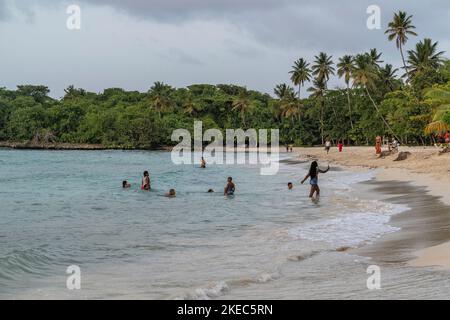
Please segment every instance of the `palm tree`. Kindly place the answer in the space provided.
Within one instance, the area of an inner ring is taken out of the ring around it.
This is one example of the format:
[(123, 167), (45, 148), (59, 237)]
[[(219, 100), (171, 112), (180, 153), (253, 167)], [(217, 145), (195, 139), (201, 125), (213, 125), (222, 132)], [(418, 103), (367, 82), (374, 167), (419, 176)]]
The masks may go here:
[(442, 56), (444, 53), (444, 51), (437, 52), (438, 42), (432, 43), (432, 39), (426, 38), (424, 40), (417, 43), (415, 49), (416, 50), (408, 50), (408, 66), (412, 75), (416, 74), (418, 72), (428, 69), (433, 69), (435, 70), (442, 66), (443, 62)]
[(380, 64), (382, 64), (384, 61), (381, 60), (382, 53), (378, 53), (376, 48), (374, 48), (370, 50), (369, 55), (371, 59), (371, 63), (378, 68), (379, 68)]
[(313, 81), (313, 86), (309, 88), (308, 87), (308, 92), (311, 92), (311, 94), (314, 99), (320, 106), (320, 125), (321, 133), (322, 145), (324, 142), (324, 114), (325, 100), (325, 96), (326, 86), (324, 81), (317, 78), (316, 77)]
[(363, 88), (376, 110), (378, 114), (388, 129), (397, 139), (400, 143), (402, 140), (397, 137), (387, 121), (386, 121), (372, 97), (369, 89), (375, 89), (375, 82), (378, 78), (378, 74), (376, 68), (373, 64), (370, 55), (366, 53), (367, 54), (358, 54), (355, 58), (354, 62), (355, 66), (352, 73), (353, 85)]
[(295, 62), (293, 67), (292, 65), (292, 69), (289, 73), (291, 74), (291, 80), (294, 85), (298, 85), (299, 89), (298, 90), (298, 96), (300, 100), (300, 97), (301, 87), (303, 86), (306, 81), (310, 81), (311, 73), (311, 71), (309, 67), (309, 63), (307, 63), (305, 59), (301, 58), (296, 61)]
[[(313, 87), (309, 90), (315, 93), (320, 95), (319, 101), (321, 105), (321, 128), (322, 144), (324, 141), (324, 134), (323, 136), (324, 128), (324, 122), (325, 96), (325, 92), (327, 88), (327, 83), (331, 75), (334, 75), (335, 70), (333, 66), (332, 56), (328, 56), (326, 53), (322, 52), (317, 56), (315, 56), (314, 64), (312, 67), (312, 73), (315, 77), (315, 80), (313, 82)], [(336, 117), (337, 115), (333, 106), (333, 111)]]
[(296, 117), (300, 117), (300, 110), (298, 100), (290, 98), (286, 98), (281, 101), (281, 108), (282, 112), (281, 114), (283, 117), (291, 119), (293, 125)]
[(315, 59), (314, 64), (312, 67), (312, 73), (319, 81), (323, 81), (324, 82), (326, 88), (326, 84), (329, 79), (330, 76), (333, 75), (335, 70), (333, 66), (332, 56), (328, 56), (326, 53), (322, 52), (317, 56), (315, 56)]
[(172, 102), (169, 96), (171, 91), (172, 91), (172, 87), (161, 82), (155, 82), (148, 92), (150, 97), (150, 101), (151, 105), (158, 114), (160, 119), (162, 113), (167, 111), (172, 105)]
[(393, 20), (388, 24), (388, 28), (385, 32), (388, 36), (389, 41), (396, 40), (396, 47), (399, 49), (405, 70), (409, 81), (410, 78), (408, 69), (405, 60), (402, 48), (406, 43), (408, 39), (408, 35), (417, 36), (417, 33), (414, 32), (415, 26), (413, 26), (411, 21), (412, 19), (412, 15), (408, 16), (406, 12), (400, 11), (394, 14)]
[(199, 105), (193, 100), (192, 95), (190, 95), (186, 98), (186, 102), (183, 105), (183, 109), (184, 113), (185, 113), (192, 116), (196, 115), (200, 110), (201, 109)]
[(434, 108), (434, 113), (431, 124), (430, 122), (425, 129), (426, 134), (437, 133), (444, 133), (450, 129), (447, 123), (443, 119), (445, 114), (450, 113), (450, 82), (444, 85), (438, 85), (428, 90), (425, 94), (425, 101), (429, 104)]
[(395, 70), (391, 64), (386, 64), (385, 66), (379, 69), (379, 77), (380, 83), (384, 85), (384, 87), (390, 89), (388, 90), (393, 91), (395, 88), (395, 83), (397, 80), (395, 75), (398, 70), (396, 67)]
[(281, 99), (292, 96), (295, 96), (294, 89), (286, 84), (285, 83), (277, 85), (274, 89), (274, 94), (279, 98), (277, 99)]
[(243, 90), (239, 95), (237, 98), (235, 98), (232, 104), (232, 111), (235, 111), (239, 113), (241, 117), (243, 126), (244, 128), (246, 127), (245, 116), (251, 109), (253, 107), (251, 102), (250, 99), (249, 94), (247, 90)]
[(339, 77), (340, 78), (344, 77), (344, 80), (346, 84), (346, 89), (348, 105), (349, 113), (351, 127), (353, 130), (352, 112), (351, 108), (350, 93), (350, 86), (349, 86), (354, 65), (353, 57), (350, 55), (344, 55), (343, 57), (339, 58), (339, 63), (338, 61), (337, 68), (338, 68), (337, 73)]

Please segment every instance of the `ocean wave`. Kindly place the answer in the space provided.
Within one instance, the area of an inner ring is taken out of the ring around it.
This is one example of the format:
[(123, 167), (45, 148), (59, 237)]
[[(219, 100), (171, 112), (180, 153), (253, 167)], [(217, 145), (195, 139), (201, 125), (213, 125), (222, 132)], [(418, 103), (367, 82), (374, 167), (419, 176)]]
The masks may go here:
[(334, 218), (307, 223), (301, 226), (288, 230), (288, 234), (295, 239), (300, 239), (325, 242), (331, 244), (334, 249), (345, 248), (352, 248), (357, 247), (375, 240), (383, 235), (400, 230), (400, 228), (394, 227), (388, 224), (393, 215), (406, 211), (408, 207), (401, 205), (397, 205), (375, 201), (369, 201), (370, 205), (367, 209), (367, 211), (355, 212), (345, 214), (341, 214)]
[(175, 297), (175, 300), (209, 300), (213, 299), (218, 298), (228, 293), (232, 288), (243, 287), (256, 284), (262, 284), (279, 279), (281, 277), (281, 273), (278, 271), (271, 273), (262, 273), (254, 277), (242, 278), (226, 281), (221, 281), (209, 285), (204, 288), (198, 288), (190, 292), (187, 292), (179, 296)]
[(196, 289), (192, 292), (188, 292), (182, 295), (175, 298), (175, 300), (209, 300), (220, 296), (226, 293), (229, 289), (227, 282), (223, 281), (211, 285), (204, 288), (200, 288)]
[(25, 273), (28, 274), (42, 274), (52, 265), (54, 260), (45, 250), (37, 248), (31, 248), (33, 249), (21, 250), (14, 250), (4, 256), (0, 256), (0, 279), (15, 280)]

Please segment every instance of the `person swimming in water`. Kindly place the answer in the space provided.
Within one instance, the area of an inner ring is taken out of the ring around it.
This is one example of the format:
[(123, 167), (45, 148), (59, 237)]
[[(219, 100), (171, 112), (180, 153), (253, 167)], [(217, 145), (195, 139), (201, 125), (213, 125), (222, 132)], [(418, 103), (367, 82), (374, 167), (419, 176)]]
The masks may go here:
[(176, 197), (176, 193), (175, 189), (170, 189), (168, 193), (165, 194), (165, 196), (169, 198), (173, 198)]
[(131, 187), (131, 183), (130, 185), (127, 180), (124, 180), (122, 183), (122, 185), (123, 189), (127, 189)]
[(318, 183), (318, 173), (324, 173), (328, 172), (330, 168), (328, 164), (328, 169), (324, 170), (321, 170), (318, 165), (317, 161), (313, 161), (310, 168), (308, 173), (305, 177), (301, 182), (302, 184), (309, 178), (310, 178), (310, 182), (311, 188), (309, 196), (310, 198), (314, 199), (314, 194), (316, 194), (315, 200), (316, 198), (317, 200), (320, 196), (320, 189)]
[(233, 195), (235, 191), (235, 185), (232, 181), (232, 177), (228, 177), (227, 182), (227, 184), (225, 188), (224, 189), (224, 195)]
[(290, 182), (289, 181), (287, 185), (289, 190), (292, 190), (293, 188), (293, 184)]
[(214, 193), (214, 190), (212, 189), (210, 189), (206, 192), (209, 193)]
[(201, 157), (200, 167), (202, 168), (206, 168), (206, 162), (204, 158), (205, 157)]
[(150, 176), (148, 171), (144, 171), (141, 186), (141, 190), (149, 191), (151, 188)]

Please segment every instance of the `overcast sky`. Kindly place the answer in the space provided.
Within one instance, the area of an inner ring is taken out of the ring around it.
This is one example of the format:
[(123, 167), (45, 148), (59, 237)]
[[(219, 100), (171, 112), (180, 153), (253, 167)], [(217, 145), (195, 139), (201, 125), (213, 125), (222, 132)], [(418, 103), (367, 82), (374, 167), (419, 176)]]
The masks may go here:
[[(388, 42), (384, 31), (394, 12), (400, 9), (412, 14), (419, 36), (410, 40), (407, 45), (408, 49), (426, 36), (440, 43), (439, 49), (450, 52), (450, 0), (314, 0), (97, 0), (70, 1), (48, 0), (0, 0), (0, 87), (14, 88), (19, 84), (43, 84), (50, 87), (52, 97), (62, 97), (64, 88), (72, 84), (98, 93), (107, 87), (120, 87), (130, 90), (147, 91), (154, 81), (163, 81), (178, 88), (195, 83), (232, 83), (271, 93), (276, 84), (289, 81), (288, 71), (296, 58), (303, 57), (311, 62), (315, 54), (323, 51), (333, 55), (334, 60), (345, 53), (354, 54), (375, 47), (382, 51), (384, 61), (400, 66), (400, 56), (392, 42)], [(365, 26), (368, 15), (365, 11), (369, 5), (378, 5), (381, 9), (381, 30), (370, 30)], [(67, 6), (77, 4), (81, 9), (81, 30), (67, 30)], [(341, 85), (341, 81), (333, 77), (331, 86)]]

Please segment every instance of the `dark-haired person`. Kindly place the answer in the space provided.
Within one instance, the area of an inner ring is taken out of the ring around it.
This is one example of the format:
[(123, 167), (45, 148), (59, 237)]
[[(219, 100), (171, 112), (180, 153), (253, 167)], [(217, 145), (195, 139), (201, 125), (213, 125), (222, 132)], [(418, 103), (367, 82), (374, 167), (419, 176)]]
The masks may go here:
[(150, 176), (148, 171), (144, 171), (141, 186), (141, 190), (149, 191), (151, 188)]
[(122, 183), (122, 185), (123, 189), (127, 189), (131, 187), (131, 183), (130, 185), (127, 180), (124, 180)]
[(165, 196), (169, 198), (173, 198), (176, 197), (176, 193), (175, 189), (170, 189), (168, 193), (165, 194)]
[(292, 182), (288, 182), (287, 187), (288, 185), (288, 190), (292, 190), (293, 189), (293, 185)]
[(232, 180), (232, 177), (228, 177), (227, 182), (227, 184), (225, 188), (224, 189), (224, 195), (229, 196), (233, 195), (235, 191), (235, 185)]
[(311, 164), (308, 174), (305, 177), (301, 182), (303, 184), (309, 177), (310, 179), (310, 183), (311, 187), (309, 197), (314, 199), (314, 195), (316, 192), (316, 197), (315, 197), (317, 200), (320, 196), (320, 189), (318, 183), (318, 174), (320, 173), (324, 173), (328, 172), (330, 168), (328, 164), (328, 169), (324, 170), (321, 170), (318, 165), (317, 161), (313, 161)]
[(204, 158), (205, 157), (201, 157), (200, 167), (202, 168), (206, 168), (206, 162)]

